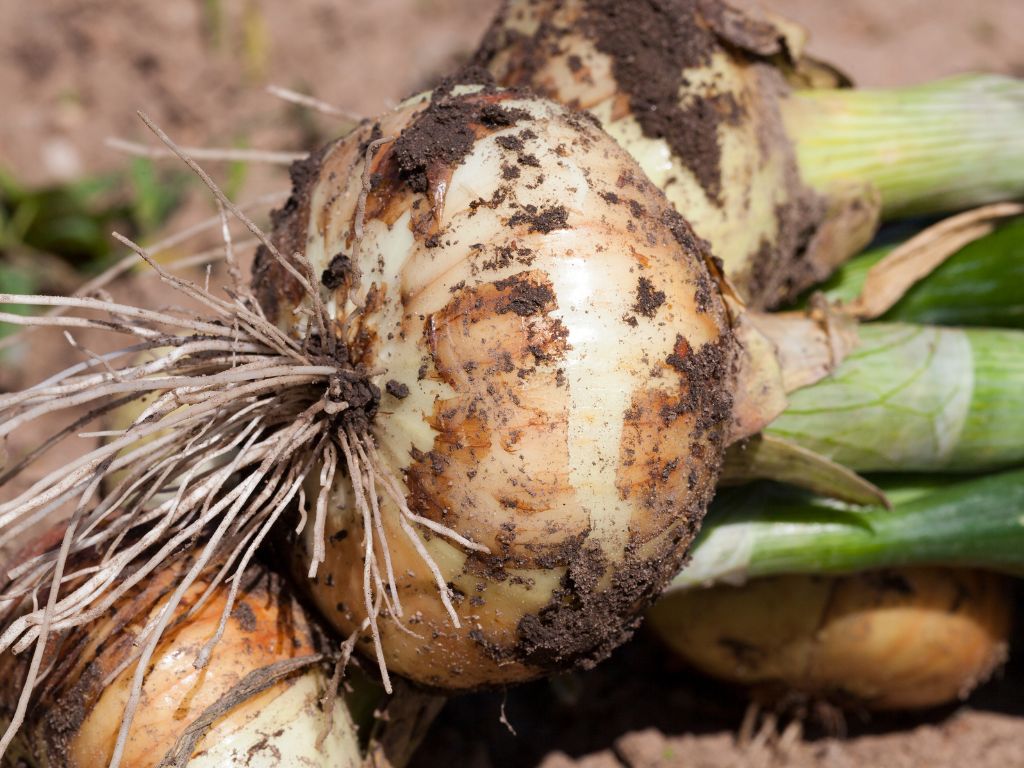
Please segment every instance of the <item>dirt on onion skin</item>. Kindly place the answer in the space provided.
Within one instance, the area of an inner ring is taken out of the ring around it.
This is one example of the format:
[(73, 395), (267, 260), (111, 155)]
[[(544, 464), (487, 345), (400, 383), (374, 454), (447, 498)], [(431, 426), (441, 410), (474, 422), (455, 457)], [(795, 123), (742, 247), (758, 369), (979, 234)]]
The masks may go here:
[(652, 318), (656, 315), (657, 310), (665, 301), (665, 292), (657, 290), (649, 278), (645, 277), (639, 277), (636, 292), (637, 297), (636, 302), (633, 306), (634, 311), (643, 316), (648, 318)]
[[(689, 106), (680, 106), (679, 91), (684, 84), (683, 70), (707, 65), (721, 44), (709, 25), (701, 23), (680, 23), (679, 19), (695, 18), (708, 7), (715, 11), (714, 5), (693, 0), (648, 0), (626, 4), (619, 0), (586, 0), (578, 31), (593, 39), (597, 48), (611, 57), (614, 75), (620, 89), (629, 96), (631, 110), (647, 136), (665, 139), (674, 152), (696, 176), (710, 197), (716, 200), (721, 191), (720, 149), (716, 132), (719, 122), (740, 119), (743, 111), (727, 93), (708, 99), (695, 98)], [(485, 67), (500, 50), (511, 43), (521, 48), (512, 74), (503, 84), (528, 85), (549, 96), (535, 78), (550, 54), (551, 45), (557, 47), (558, 28), (543, 23), (533, 37), (517, 36), (503, 27), (504, 15), (488, 31), (473, 60), (474, 66)], [(577, 71), (583, 67), (578, 56), (572, 60)], [(502, 14), (509, 14), (507, 5)]]
[[(736, 212), (737, 189), (724, 190), (722, 128), (751, 126), (756, 138), (744, 137), (752, 146), (744, 150), (745, 174), (777, 162), (775, 200), (773, 236), (762, 240), (747, 254), (729, 253), (729, 276), (753, 307), (775, 307), (830, 271), (832, 262), (819, 263), (818, 248), (845, 247), (843, 242), (816, 243), (815, 236), (826, 220), (827, 201), (801, 181), (791, 140), (785, 132), (777, 103), (791, 92), (783, 73), (791, 62), (780, 29), (715, 0), (642, 0), (625, 4), (617, 0), (538, 1), (529, 6), (540, 21), (532, 35), (523, 34), (515, 24), (525, 13), (523, 0), (507, 0), (472, 60), (473, 67), (490, 67), (501, 85), (530, 88), (550, 98), (566, 100), (574, 107), (589, 108), (612, 99), (612, 116), (630, 114), (648, 139), (664, 140), (676, 161), (689, 172), (712, 205), (742, 219), (751, 208), (747, 197), (741, 214)], [(734, 92), (713, 85), (695, 87), (687, 73), (711, 67), (717, 56), (726, 59), (745, 83)], [(589, 65), (571, 48), (582, 38), (600, 55), (607, 57), (613, 91), (594, 81)], [(561, 61), (586, 88), (565, 96), (548, 69)], [(679, 191), (682, 216), (693, 214), (682, 205), (695, 193)], [(671, 198), (672, 178), (664, 185)]]
[(734, 121), (742, 118), (742, 109), (728, 93), (706, 99), (695, 99), (687, 107), (681, 106), (679, 96), (684, 70), (708, 65), (718, 46), (714, 33), (705, 25), (679, 23), (678, 19), (696, 16), (700, 4), (694, 0), (678, 2), (645, 2), (623, 3), (619, 0), (588, 0), (583, 30), (596, 41), (598, 49), (612, 57), (614, 75), (621, 89), (629, 94), (631, 110), (648, 136), (665, 139), (674, 152), (694, 174), (712, 199), (718, 199), (721, 189), (720, 147), (717, 137), (717, 125), (723, 121)]
[[(374, 139), (389, 131), (396, 137), (370, 154), (365, 216), (388, 227), (409, 226), (414, 248), (434, 249), (458, 240), (459, 232), (443, 227), (440, 213), (453, 175), (479, 140), (500, 131), (497, 184), (467, 206), (467, 219), (487, 212), (507, 240), (473, 245), (466, 263), (473, 280), (454, 283), (444, 307), (417, 316), (399, 293), (405, 315), (395, 334), (422, 339), (422, 365), (418, 378), (444, 380), (454, 395), (435, 398), (427, 418), (434, 432), (432, 446), (413, 450), (403, 471), (410, 509), (490, 547), (491, 555), (469, 555), (462, 572), (445, 575), (459, 583), (454, 602), (494, 612), (489, 586), (513, 578), (515, 570), (565, 569), (552, 595), (537, 600), (543, 607), (499, 626), (453, 633), (439, 623), (419, 623), (425, 684), (455, 687), (486, 684), (479, 670), (466, 667), (480, 657), (499, 662), (499, 674), (526, 677), (570, 667), (591, 668), (631, 635), (639, 614), (678, 569), (714, 491), (729, 408), (733, 342), (723, 304), (706, 275), (706, 248), (656, 189), (585, 112), (558, 113), (568, 130), (563, 144), (546, 143), (531, 113), (506, 103), (524, 95), (486, 85), (475, 91), (454, 90), (449, 82), (436, 89), (429, 100), (408, 102), (403, 123), (365, 123), (311, 174), (300, 167), (289, 215), (278, 215), (276, 225), (294, 230), (274, 237), (294, 248), (313, 227), (326, 232), (331, 202), (309, 211), (310, 187), (318, 187), (315, 199), (335, 200)], [(636, 275), (637, 313), (645, 323), (667, 322), (692, 306), (710, 336), (684, 364), (673, 366), (667, 358), (684, 354), (668, 332), (636, 370), (638, 391), (652, 393), (621, 414), (623, 435), (611, 467), (627, 533), (612, 552), (589, 540), (590, 513), (562, 509), (575, 492), (569, 482), (569, 412), (546, 394), (543, 408), (529, 403), (542, 392), (567, 392), (564, 370), (568, 331), (558, 316), (558, 298), (550, 277), (533, 263), (544, 237), (565, 229), (610, 226), (612, 222), (637, 244), (626, 271)], [(603, 158), (622, 157), (608, 176), (581, 174), (597, 206), (582, 212), (551, 196), (520, 200), (517, 191), (544, 183), (544, 168), (566, 164), (569, 156), (584, 158), (595, 148)], [(347, 221), (334, 223), (341, 235), (324, 275), (343, 301), (354, 231)], [(519, 469), (509, 474), (488, 464), (491, 450), (507, 450)], [(352, 621), (350, 601), (331, 592), (322, 609), (337, 605), (338, 622)], [(477, 474), (491, 472), (488, 505), (480, 504)], [(287, 300), (274, 307), (286, 319)], [(266, 267), (254, 279), (267, 281)]]
[(556, 229), (561, 229), (566, 227), (567, 212), (564, 206), (554, 206), (539, 210), (534, 206), (528, 205), (520, 212), (512, 216), (509, 220), (509, 226), (515, 226), (526, 225), (526, 232), (548, 233)]
[(479, 102), (475, 99), (446, 98), (446, 93), (450, 92), (451, 83), (447, 83), (434, 91), (430, 104), (418, 117), (414, 123), (397, 138), (391, 150), (394, 154), (401, 178), (413, 192), (424, 194), (433, 187), (432, 178), (443, 169), (449, 172), (460, 163), (473, 147), (479, 137), (481, 128), (499, 129), (512, 126), (528, 115), (521, 110), (508, 109), (495, 102)]

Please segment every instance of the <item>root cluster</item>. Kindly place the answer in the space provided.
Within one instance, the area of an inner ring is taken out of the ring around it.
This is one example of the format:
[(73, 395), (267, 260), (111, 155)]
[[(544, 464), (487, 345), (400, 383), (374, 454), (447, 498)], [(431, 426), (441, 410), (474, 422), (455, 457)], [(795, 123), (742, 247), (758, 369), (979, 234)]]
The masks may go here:
[[(90, 295), (63, 297), (0, 295), (0, 303), (48, 306), (50, 313), (29, 318), (0, 311), (0, 321), (60, 329), (85, 360), (26, 390), (0, 396), (0, 439), (56, 411), (87, 411), (0, 472), (0, 485), (20, 475), (63, 438), (79, 434), (114, 410), (137, 400), (145, 404), (141, 414), (123, 431), (103, 432), (105, 444), (38, 480), (13, 499), (0, 504), (0, 547), (8, 550), (39, 524), (62, 515), (67, 521), (59, 547), (13, 563), (0, 582), (0, 653), (33, 651), (14, 719), (0, 741), (1, 755), (22, 724), (34, 690), (49, 672), (48, 642), (99, 617), (132, 588), (174, 558), (188, 558), (187, 574), (137, 638), (136, 671), (111, 765), (119, 764), (150, 660), (166, 630), (199, 611), (216, 588), (228, 587), (229, 595), (218, 628), (193, 663), (205, 667), (231, 613), (245, 568), (286, 510), (299, 508), (299, 531), (312, 524), (313, 553), (308, 572), (312, 578), (325, 558), (325, 527), (337, 471), (347, 471), (364, 534), (363, 594), (367, 617), (360, 632), (371, 631), (385, 688), (391, 690), (379, 636), (380, 616), (403, 616), (381, 510), (381, 491), (397, 506), (401, 528), (435, 576), (440, 597), (457, 627), (459, 623), (445, 581), (415, 526), (424, 527), (469, 549), (487, 550), (410, 510), (400, 483), (379, 455), (369, 429), (375, 397), (347, 402), (345, 392), (373, 390), (369, 372), (350, 365), (343, 335), (348, 322), (328, 315), (314, 270), (302, 254), (282, 255), (242, 210), (230, 202), (199, 166), (143, 115), (154, 132), (205, 181), (218, 200), (225, 261), (233, 283), (223, 298), (160, 267), (145, 249), (118, 235), (138, 259), (147, 261), (166, 284), (204, 309), (202, 318), (183, 310), (145, 309)], [(240, 275), (227, 222), (230, 211), (304, 287), (307, 296), (298, 339), (271, 324)], [(128, 338), (126, 346), (100, 356), (81, 347), (71, 334), (78, 329), (97, 329)], [(175, 615), (182, 597), (203, 571), (216, 573), (199, 602), (185, 615)], [(354, 644), (355, 635), (343, 644), (335, 688)]]

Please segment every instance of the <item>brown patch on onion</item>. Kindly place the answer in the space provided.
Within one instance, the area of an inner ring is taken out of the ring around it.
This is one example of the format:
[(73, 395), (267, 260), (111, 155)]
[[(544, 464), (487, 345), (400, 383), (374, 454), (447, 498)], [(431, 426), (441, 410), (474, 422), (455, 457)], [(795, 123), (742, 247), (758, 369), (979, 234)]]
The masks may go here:
[[(569, 479), (568, 416), (566, 396), (558, 390), (557, 368), (566, 353), (568, 331), (559, 319), (550, 316), (556, 305), (550, 282), (539, 272), (524, 272), (506, 279), (463, 290), (440, 311), (426, 319), (426, 334), (435, 371), (458, 395), (435, 401), (431, 425), (436, 432), (433, 449), (424, 454), (416, 452), (407, 472), (411, 506), (420, 514), (452, 526), (521, 567), (565, 565), (565, 558), (557, 556), (565, 538), (578, 536), (589, 528), (588, 517), (565, 508), (565, 500), (573, 494)], [(502, 522), (529, 518), (531, 533), (502, 534)]]

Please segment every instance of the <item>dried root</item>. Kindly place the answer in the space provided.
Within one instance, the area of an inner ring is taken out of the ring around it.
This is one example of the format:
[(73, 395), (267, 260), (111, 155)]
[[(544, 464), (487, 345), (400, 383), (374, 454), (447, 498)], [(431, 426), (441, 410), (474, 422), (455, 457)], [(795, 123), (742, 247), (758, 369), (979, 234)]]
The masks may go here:
[[(190, 147), (182, 149), (195, 159), (223, 162), (253, 162), (286, 165), (305, 158), (307, 154), (298, 152), (259, 150), (232, 148), (208, 148)], [(159, 147), (152, 147), (116, 137), (107, 138), (106, 145), (112, 149), (134, 156), (155, 159), (173, 157), (176, 156), (171, 150)]]
[(335, 117), (352, 126), (361, 122), (364, 117), (309, 95), (303, 94), (290, 89), (275, 85), (269, 85), (266, 90), (271, 95), (284, 101), (330, 116)]
[[(28, 317), (0, 312), (0, 322), (61, 329), (87, 359), (23, 391), (0, 396), (0, 439), (56, 412), (86, 412), (0, 472), (0, 485), (22, 474), (62, 438), (78, 434), (116, 407), (138, 400), (147, 405), (124, 432), (104, 432), (106, 443), (35, 482), (17, 496), (0, 504), (0, 548), (11, 548), (40, 521), (71, 512), (58, 548), (7, 565), (0, 586), (0, 653), (33, 651), (25, 683), (10, 724), (0, 741), (2, 755), (23, 722), (34, 690), (50, 671), (42, 665), (47, 642), (102, 615), (126, 593), (184, 551), (189, 553), (190, 569), (138, 639), (137, 667), (111, 765), (119, 765), (150, 660), (188, 588), (212, 566), (217, 572), (192, 615), (226, 578), (231, 586), (220, 624), (194, 661), (198, 669), (207, 664), (231, 613), (245, 568), (281, 516), (299, 502), (302, 528), (310, 517), (315, 545), (308, 572), (312, 578), (325, 556), (324, 530), (337, 470), (347, 470), (365, 535), (363, 585), (370, 630), (386, 690), (391, 690), (376, 623), (382, 612), (400, 618), (402, 611), (382, 519), (380, 488), (396, 503), (403, 530), (436, 577), (440, 596), (455, 625), (459, 624), (448, 589), (414, 526), (423, 526), (470, 549), (487, 550), (410, 511), (400, 484), (381, 459), (367, 430), (376, 402), (349, 402), (345, 399), (373, 374), (350, 363), (341, 325), (326, 312), (317, 277), (302, 254), (281, 255), (267, 236), (225, 196), (205, 172), (146, 117), (141, 117), (164, 143), (205, 181), (218, 200), (221, 214), (203, 228), (222, 227), (224, 256), (233, 285), (223, 298), (162, 268), (147, 250), (117, 235), (133, 254), (103, 280), (113, 279), (131, 261), (147, 261), (166, 285), (202, 308), (202, 318), (187, 310), (141, 308), (90, 295), (67, 297), (0, 295), (0, 303), (51, 307), (50, 314)], [(231, 212), (305, 289), (312, 310), (303, 339), (292, 338), (270, 322), (240, 276), (226, 214)], [(128, 345), (102, 356), (83, 350), (69, 333), (76, 329), (97, 329), (129, 338)], [(346, 641), (334, 684), (335, 690), (355, 641)], [(306, 493), (315, 504), (310, 516), (305, 508)]]

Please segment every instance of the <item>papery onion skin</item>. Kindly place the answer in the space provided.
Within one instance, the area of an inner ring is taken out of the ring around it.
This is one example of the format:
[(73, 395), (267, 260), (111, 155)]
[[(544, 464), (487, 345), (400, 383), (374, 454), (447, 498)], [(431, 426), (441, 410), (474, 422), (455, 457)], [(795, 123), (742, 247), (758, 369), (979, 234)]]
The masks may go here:
[[(192, 666), (201, 648), (213, 635), (225, 606), (228, 589), (221, 587), (197, 614), (166, 633), (153, 657), (121, 764), (122, 768), (154, 768), (191, 723), (247, 675), (280, 661), (315, 655), (324, 642), (281, 580), (257, 566), (250, 566), (226, 630), (203, 671)], [(132, 644), (147, 621), (156, 614), (184, 571), (180, 560), (159, 573), (159, 577), (130, 592), (105, 616), (71, 635), (30, 712), (28, 722), (6, 757), (39, 767), (90, 768), (106, 765), (112, 755), (136, 665), (123, 666), (137, 648)], [(355, 728), (342, 699), (336, 701), (331, 730), (318, 748), (316, 742), (327, 721), (320, 704), (327, 678), (317, 664), (294, 672), (240, 703), (218, 718), (200, 740), (186, 765), (192, 768), (260, 768), (279, 765), (348, 767), (355, 768), (362, 763)], [(24, 657), (3, 656), (9, 695), (23, 672)], [(181, 615), (194, 605), (208, 583), (201, 581), (187, 591), (176, 615)]]
[(472, 62), (488, 70), (500, 85), (526, 87), (546, 97), (593, 112), (608, 132), (628, 151), (724, 262), (726, 275), (753, 307), (774, 306), (801, 288), (826, 277), (835, 265), (869, 242), (877, 216), (867, 190), (858, 189), (856, 205), (825, 197), (802, 182), (792, 141), (787, 134), (779, 107), (799, 69), (815, 66), (799, 59), (800, 33), (780, 20), (756, 19), (717, 0), (506, 0)]
[[(443, 87), (360, 129), (297, 170), (294, 198), (276, 218), (275, 239), (283, 253), (301, 249), (330, 285), (330, 308), (338, 319), (355, 298), (367, 308), (348, 329), (348, 351), (354, 361), (383, 372), (371, 378), (381, 397), (369, 428), (412, 510), (488, 548), (491, 554), (470, 553), (436, 534), (423, 539), (453, 591), (462, 627), (456, 630), (441, 605), (431, 573), (400, 530), (396, 505), (382, 497), (384, 523), (404, 615), (380, 620), (385, 660), (391, 670), (433, 687), (463, 689), (522, 680), (574, 664), (592, 665), (628, 636), (641, 610), (680, 565), (714, 489), (731, 402), (733, 346), (725, 309), (707, 270), (701, 244), (632, 160), (586, 116), (544, 101), (493, 88)], [(346, 634), (364, 621), (361, 544), (365, 536), (347, 477), (338, 481), (327, 525), (327, 560), (309, 589), (325, 617)], [(302, 293), (265, 251), (257, 263), (254, 284), (266, 312), (295, 334), (305, 330), (292, 311)], [(351, 296), (355, 217), (366, 149), (378, 137), (391, 138), (373, 156), (363, 238), (358, 247), (359, 289)], [(306, 573), (312, 525), (306, 525), (305, 547), (296, 552), (296, 570)]]
[(710, 676), (758, 687), (773, 695), (799, 694), (840, 704), (881, 710), (926, 708), (964, 698), (1005, 660), (1012, 610), (1012, 587), (1007, 577), (978, 570), (943, 568), (900, 568), (841, 577), (797, 575), (757, 579), (744, 586), (724, 586), (673, 592), (650, 609), (648, 626), (676, 653)]

